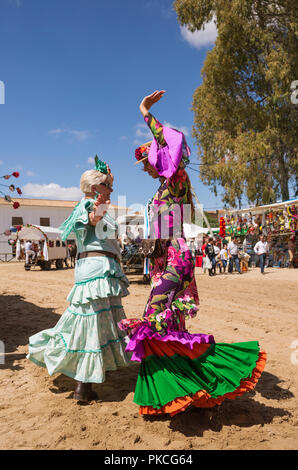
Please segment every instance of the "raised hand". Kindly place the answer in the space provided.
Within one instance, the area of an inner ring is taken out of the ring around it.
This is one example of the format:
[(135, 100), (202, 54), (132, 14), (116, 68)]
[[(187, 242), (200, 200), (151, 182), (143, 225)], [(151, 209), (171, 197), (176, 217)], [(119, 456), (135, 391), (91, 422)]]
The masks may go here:
[(102, 194), (98, 194), (96, 201), (94, 203), (93, 210), (89, 215), (89, 221), (91, 225), (95, 226), (103, 217), (108, 210), (110, 202), (111, 202), (110, 199), (106, 200)]
[(156, 90), (156, 91), (149, 95), (144, 97), (140, 105), (140, 110), (144, 117), (148, 112), (150, 108), (151, 108), (153, 104), (160, 100), (163, 96), (165, 92), (165, 90)]

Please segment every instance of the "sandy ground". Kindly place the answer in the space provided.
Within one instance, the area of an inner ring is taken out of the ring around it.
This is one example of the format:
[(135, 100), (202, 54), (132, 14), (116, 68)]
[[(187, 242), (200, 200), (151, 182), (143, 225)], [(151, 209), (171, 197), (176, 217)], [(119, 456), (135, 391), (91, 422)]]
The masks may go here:
[[(0, 338), (5, 344), (5, 364), (0, 365), (0, 449), (7, 449), (178, 449), (296, 449), (298, 445), (298, 401), (297, 396), (298, 340), (296, 361), (292, 342), (298, 339), (298, 270), (278, 269), (269, 268), (263, 277), (257, 268), (242, 275), (234, 274), (220, 275), (210, 278), (199, 269), (197, 279), (201, 301), (200, 314), (188, 323), (189, 331), (213, 334), (217, 342), (232, 342), (259, 340), (261, 347), (268, 352), (267, 366), (255, 390), (233, 401), (226, 400), (221, 406), (210, 409), (192, 409), (175, 417), (144, 418), (138, 415), (138, 407), (133, 402), (133, 394), (139, 366), (135, 363), (128, 368), (108, 373), (106, 383), (94, 387), (101, 399), (86, 406), (80, 406), (71, 398), (75, 381), (62, 375), (49, 376), (46, 370), (35, 365), (26, 359), (29, 336), (43, 329), (53, 327), (67, 306), (66, 297), (73, 284), (73, 269), (45, 271), (36, 270), (25, 272), (22, 264), (2, 263), (0, 267)], [(150, 287), (142, 285), (138, 276), (131, 276), (130, 296), (123, 299), (127, 316), (141, 316)]]

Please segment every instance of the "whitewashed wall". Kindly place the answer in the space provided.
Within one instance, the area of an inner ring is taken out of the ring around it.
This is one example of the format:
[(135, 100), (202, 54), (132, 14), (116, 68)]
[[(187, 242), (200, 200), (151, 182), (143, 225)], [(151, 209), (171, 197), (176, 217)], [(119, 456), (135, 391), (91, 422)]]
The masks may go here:
[[(65, 219), (69, 216), (72, 211), (72, 208), (55, 207), (39, 206), (20, 206), (17, 210), (13, 209), (11, 205), (7, 204), (8, 206), (0, 205), (0, 233), (2, 233), (12, 225), (12, 217), (23, 217), (23, 225), (29, 224), (40, 225), (40, 218), (45, 217), (50, 218), (50, 226), (55, 228), (60, 226)], [(126, 213), (125, 209), (119, 209), (114, 212), (112, 208), (109, 212), (113, 216), (117, 217)]]

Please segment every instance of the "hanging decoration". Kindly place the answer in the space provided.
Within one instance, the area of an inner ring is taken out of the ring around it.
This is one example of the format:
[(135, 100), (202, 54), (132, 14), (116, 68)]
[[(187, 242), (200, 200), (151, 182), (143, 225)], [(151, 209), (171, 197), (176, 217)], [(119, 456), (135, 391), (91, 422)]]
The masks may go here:
[(225, 221), (224, 217), (220, 217), (220, 223), (219, 234), (221, 238), (225, 238), (226, 234), (226, 228)]
[[(2, 194), (4, 198), (7, 202), (12, 203), (12, 207), (17, 210), (20, 206), (20, 202), (14, 201), (13, 200), (10, 195), (3, 192), (0, 187), (0, 194)], [(14, 192), (15, 191), (21, 196), (22, 192), (21, 188), (17, 187), (13, 184), (8, 185), (0, 183), (0, 186), (8, 188), (10, 192)], [(3, 175), (1, 178), (5, 179), (3, 180), (8, 180), (12, 177), (17, 178), (21, 175), (19, 172), (12, 172), (14, 173), (7, 175)]]
[(257, 237), (260, 235), (264, 235), (268, 237), (286, 234), (291, 232), (294, 233), (298, 231), (298, 204), (294, 204), (290, 205), (286, 204), (282, 206), (270, 208), (260, 212), (260, 207), (254, 208), (258, 212), (254, 214), (254, 209), (253, 209), (248, 213), (240, 213), (234, 212), (225, 214), (224, 217), (220, 217), (220, 234), (225, 232), (226, 236), (244, 236), (247, 234), (253, 235)]

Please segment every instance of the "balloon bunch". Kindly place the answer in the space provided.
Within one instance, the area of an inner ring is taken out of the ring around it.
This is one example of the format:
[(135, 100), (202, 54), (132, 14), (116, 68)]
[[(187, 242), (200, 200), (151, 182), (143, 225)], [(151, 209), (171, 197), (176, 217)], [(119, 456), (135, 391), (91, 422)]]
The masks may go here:
[[(0, 189), (0, 194), (2, 194), (7, 202), (11, 202), (14, 209), (18, 209), (20, 206), (19, 202), (13, 200), (10, 195), (6, 194), (2, 191)], [(3, 184), (0, 184), (0, 186), (3, 186), (9, 188), (10, 191), (12, 192), (16, 191), (20, 196), (22, 193), (22, 192), (20, 188), (15, 186), (14, 184), (7, 185)], [(6, 180), (10, 179), (12, 176), (16, 178), (17, 178), (20, 176), (19, 172), (16, 171), (11, 174), (0, 177)]]

